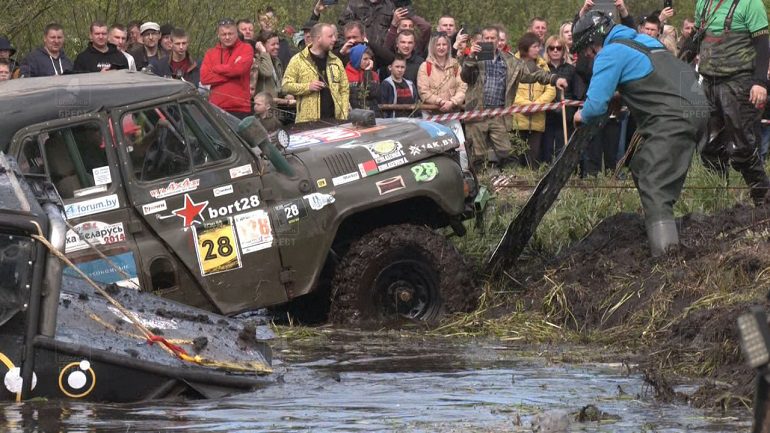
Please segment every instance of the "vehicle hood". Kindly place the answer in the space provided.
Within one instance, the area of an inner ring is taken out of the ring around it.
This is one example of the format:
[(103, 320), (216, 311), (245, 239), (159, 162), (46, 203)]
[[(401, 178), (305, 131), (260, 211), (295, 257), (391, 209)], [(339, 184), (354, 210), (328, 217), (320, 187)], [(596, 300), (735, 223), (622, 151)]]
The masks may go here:
[(357, 127), (352, 124), (345, 124), (331, 127), (300, 132), (291, 135), (288, 152), (310, 149), (327, 151), (335, 149), (342, 151), (357, 149), (365, 150), (377, 162), (394, 159), (395, 156), (406, 157), (409, 162), (427, 158), (435, 154), (457, 149), (461, 142), (450, 127), (434, 122), (417, 119), (378, 119), (376, 126)]

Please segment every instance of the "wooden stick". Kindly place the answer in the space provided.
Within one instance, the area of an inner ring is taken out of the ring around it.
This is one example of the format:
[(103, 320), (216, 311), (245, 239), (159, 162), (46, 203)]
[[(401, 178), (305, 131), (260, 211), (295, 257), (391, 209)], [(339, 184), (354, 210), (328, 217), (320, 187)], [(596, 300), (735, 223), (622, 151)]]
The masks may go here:
[[(568, 137), (567, 126), (567, 118), (566, 105), (562, 104), (561, 108), (562, 112), (563, 129), (564, 141), (564, 146), (566, 146), (569, 141)], [(565, 100), (565, 96), (564, 91), (563, 89), (559, 89), (559, 90), (561, 94), (561, 98), (562, 102)]]

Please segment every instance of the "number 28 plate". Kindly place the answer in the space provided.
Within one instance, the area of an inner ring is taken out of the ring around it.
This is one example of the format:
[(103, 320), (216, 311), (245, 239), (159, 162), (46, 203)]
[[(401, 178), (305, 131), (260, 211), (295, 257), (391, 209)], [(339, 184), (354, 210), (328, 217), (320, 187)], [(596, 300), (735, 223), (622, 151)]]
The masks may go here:
[(194, 226), (194, 233), (198, 258), (202, 275), (208, 275), (240, 268), (242, 267), (241, 259), (234, 228), (232, 218), (228, 218), (221, 220), (203, 224), (200, 226)]

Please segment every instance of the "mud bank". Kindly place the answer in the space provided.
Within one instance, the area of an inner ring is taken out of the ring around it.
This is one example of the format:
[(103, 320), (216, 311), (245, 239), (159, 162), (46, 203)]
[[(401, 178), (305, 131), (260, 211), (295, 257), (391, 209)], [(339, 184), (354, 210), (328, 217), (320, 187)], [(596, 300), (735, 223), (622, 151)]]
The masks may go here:
[[(643, 354), (637, 362), (662, 400), (685, 400), (697, 406), (722, 406), (750, 402), (753, 386), (753, 373), (742, 362), (735, 319), (753, 305), (767, 305), (767, 292), (770, 287), (770, 209), (738, 206), (710, 215), (688, 215), (679, 220), (681, 247), (671, 255), (658, 259), (650, 258), (642, 216), (629, 213), (618, 214), (604, 220), (587, 236), (556, 258), (529, 261), (512, 273), (517, 281), (528, 281), (523, 308), (545, 315), (546, 320), (576, 331), (583, 338), (596, 343), (628, 348)], [(702, 378), (702, 387), (687, 393), (675, 392), (682, 376)]]

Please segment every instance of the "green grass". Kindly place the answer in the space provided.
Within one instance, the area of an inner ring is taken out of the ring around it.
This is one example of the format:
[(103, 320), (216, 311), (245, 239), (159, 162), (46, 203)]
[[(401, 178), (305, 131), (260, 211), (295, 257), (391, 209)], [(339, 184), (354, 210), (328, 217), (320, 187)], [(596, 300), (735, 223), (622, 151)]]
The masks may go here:
[[(624, 169), (619, 172), (626, 179), (618, 179), (610, 175), (600, 175), (595, 178), (580, 180), (575, 175), (561, 192), (559, 197), (538, 228), (525, 253), (547, 256), (556, 256), (567, 247), (583, 238), (603, 219), (621, 212), (642, 213), (641, 203), (629, 171)], [(544, 174), (546, 169), (536, 171), (523, 168), (504, 171), (505, 175), (514, 177), (517, 186), (502, 189), (496, 192), (485, 214), (483, 230), (477, 230), (472, 223), (468, 223), (468, 234), (460, 239), (455, 239), (455, 243), (462, 252), (473, 261), (480, 263), (490, 254), (509, 224), (526, 201), (537, 183)], [(706, 170), (697, 157), (693, 161), (681, 196), (675, 207), (675, 213), (677, 217), (692, 213), (708, 214), (731, 207), (737, 203), (750, 203), (745, 185), (737, 172), (730, 171), (730, 183)], [(489, 185), (490, 177), (482, 177), (482, 183)]]

